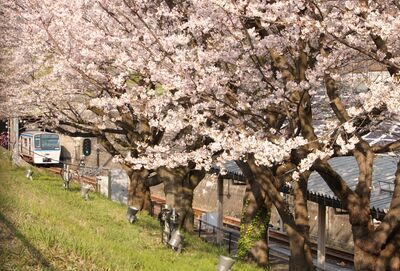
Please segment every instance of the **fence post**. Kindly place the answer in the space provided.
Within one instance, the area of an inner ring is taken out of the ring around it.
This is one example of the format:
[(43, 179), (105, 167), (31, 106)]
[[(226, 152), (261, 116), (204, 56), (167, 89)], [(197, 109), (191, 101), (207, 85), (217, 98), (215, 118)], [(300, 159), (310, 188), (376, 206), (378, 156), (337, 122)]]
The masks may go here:
[(202, 225), (202, 220), (199, 220), (199, 226), (198, 235), (200, 238)]
[(228, 251), (230, 255), (231, 253), (231, 246), (232, 234), (233, 233), (229, 232), (229, 236)]
[(108, 198), (109, 199), (111, 200), (112, 190), (111, 192), (112, 188), (112, 181), (111, 170), (109, 170), (108, 173), (108, 188), (107, 192)]

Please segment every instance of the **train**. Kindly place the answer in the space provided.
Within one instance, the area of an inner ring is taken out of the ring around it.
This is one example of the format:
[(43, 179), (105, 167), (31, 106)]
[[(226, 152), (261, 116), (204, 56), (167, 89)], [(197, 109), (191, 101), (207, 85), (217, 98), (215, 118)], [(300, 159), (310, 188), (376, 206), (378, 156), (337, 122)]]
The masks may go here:
[(19, 142), (20, 154), (25, 160), (34, 164), (59, 164), (60, 162), (61, 148), (59, 135), (55, 133), (39, 131), (26, 131), (21, 134), (19, 138)]

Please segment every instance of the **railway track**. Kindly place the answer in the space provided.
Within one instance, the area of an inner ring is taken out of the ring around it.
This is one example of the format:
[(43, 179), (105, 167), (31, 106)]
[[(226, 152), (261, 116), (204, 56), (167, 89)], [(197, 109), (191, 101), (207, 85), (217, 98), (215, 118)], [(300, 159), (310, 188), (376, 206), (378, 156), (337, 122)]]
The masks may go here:
[[(327, 258), (337, 262), (342, 263), (347, 266), (354, 264), (353, 259), (355, 254), (329, 247), (326, 247), (326, 254)], [(288, 236), (284, 233), (270, 228), (269, 232), (269, 236), (270, 240), (277, 243), (282, 244), (289, 247), (289, 243)], [(224, 216), (223, 222), (225, 227), (229, 228), (236, 231), (239, 235), (240, 227), (240, 220), (236, 218), (228, 216)], [(207, 212), (206, 210), (198, 208), (192, 208), (196, 218), (200, 219), (203, 213)], [(152, 196), (152, 201), (162, 204), (166, 202), (163, 198), (156, 196)], [(311, 245), (312, 250), (316, 255), (317, 251), (317, 244), (312, 242)]]
[[(72, 178), (76, 181), (80, 183), (83, 183), (81, 182), (88, 184), (92, 186), (96, 189), (97, 187), (97, 183), (96, 178), (83, 176), (79, 176), (73, 175), (74, 176)], [(62, 168), (58, 167), (49, 167), (48, 170), (49, 171), (53, 173), (60, 174), (61, 174), (62, 170)]]
[[(353, 259), (355, 254), (330, 247), (326, 247), (326, 258), (341, 263), (346, 266), (351, 266), (354, 264)], [(270, 228), (269, 233), (269, 237), (271, 241), (284, 245), (289, 247), (289, 243), (288, 236), (284, 233)], [(240, 220), (234, 217), (224, 216), (223, 220), (224, 226), (230, 229), (236, 231), (239, 235), (240, 227)], [(81, 176), (79, 181), (78, 178), (74, 178), (77, 182), (83, 182), (91, 185), (96, 188), (97, 186), (96, 179), (91, 177), (83, 177)], [(159, 206), (165, 204), (165, 199), (154, 195), (151, 195), (151, 200)], [(197, 219), (201, 219), (202, 215), (208, 211), (200, 208), (193, 208), (194, 215)], [(51, 167), (47, 169), (54, 173), (61, 174), (62, 169), (58, 167)], [(317, 254), (317, 244), (312, 241), (311, 246), (313, 253)]]

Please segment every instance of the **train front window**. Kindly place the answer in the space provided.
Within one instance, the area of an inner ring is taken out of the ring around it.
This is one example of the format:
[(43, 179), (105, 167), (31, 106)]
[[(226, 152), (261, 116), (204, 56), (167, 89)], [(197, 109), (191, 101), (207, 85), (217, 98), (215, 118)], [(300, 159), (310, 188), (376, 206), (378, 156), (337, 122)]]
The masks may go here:
[(40, 148), (41, 146), (40, 140), (40, 136), (35, 136), (35, 141), (34, 139), (35, 143), (35, 148)]
[[(58, 135), (50, 134), (43, 134), (39, 136), (40, 140), (40, 148), (43, 150), (50, 150), (59, 149), (59, 137)], [(36, 145), (36, 139), (37, 135), (35, 138), (35, 147)]]

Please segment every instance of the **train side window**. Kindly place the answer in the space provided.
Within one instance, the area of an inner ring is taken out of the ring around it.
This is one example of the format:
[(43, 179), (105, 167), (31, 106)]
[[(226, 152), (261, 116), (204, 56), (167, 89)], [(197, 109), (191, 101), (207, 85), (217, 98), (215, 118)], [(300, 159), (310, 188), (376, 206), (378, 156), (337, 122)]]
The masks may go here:
[(28, 139), (24, 138), (24, 147), (27, 147), (28, 143), (27, 144), (27, 140)]

